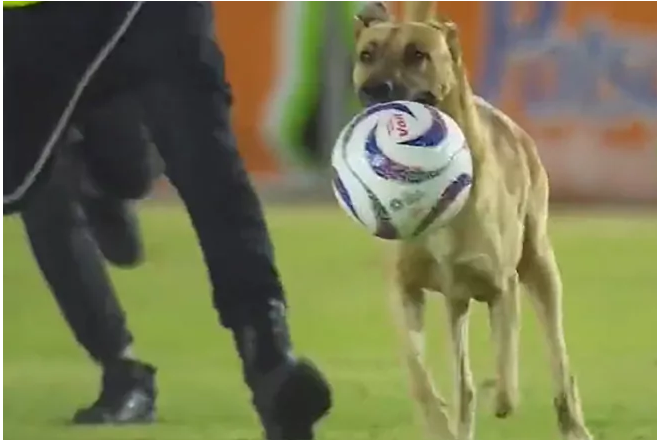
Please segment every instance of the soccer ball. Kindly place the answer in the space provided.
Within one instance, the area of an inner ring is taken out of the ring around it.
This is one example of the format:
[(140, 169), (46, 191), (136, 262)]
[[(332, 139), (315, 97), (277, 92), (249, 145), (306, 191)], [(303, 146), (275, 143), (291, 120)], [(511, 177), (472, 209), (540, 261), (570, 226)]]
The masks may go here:
[(342, 209), (353, 219), (379, 238), (392, 240), (413, 238), (446, 224), (463, 208), (469, 196), (473, 180), (472, 158), (462, 130), (452, 118), (433, 107), (418, 103), (405, 101), (394, 101), (369, 107), (353, 118), (341, 132), (332, 152), (333, 182), (334, 193)]

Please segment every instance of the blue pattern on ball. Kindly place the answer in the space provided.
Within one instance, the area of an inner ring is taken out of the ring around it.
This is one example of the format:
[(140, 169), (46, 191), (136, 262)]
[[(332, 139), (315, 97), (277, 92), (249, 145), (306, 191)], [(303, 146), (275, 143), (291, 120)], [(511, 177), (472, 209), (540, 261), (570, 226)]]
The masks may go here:
[(422, 221), (414, 232), (413, 236), (418, 236), (424, 232), (439, 216), (443, 214), (452, 203), (464, 189), (472, 185), (473, 181), (472, 176), (466, 173), (462, 173), (453, 180), (443, 192), (440, 198), (427, 215)]
[(408, 107), (401, 103), (397, 102), (391, 102), (387, 103), (377, 104), (367, 108), (360, 114), (352, 120), (347, 129), (344, 136), (345, 142), (351, 138), (354, 128), (362, 121), (373, 114), (379, 111), (384, 110), (395, 110), (403, 112), (412, 116), (415, 116), (412, 112)]
[(370, 132), (365, 143), (366, 157), (369, 164), (377, 175), (382, 178), (406, 183), (417, 184), (430, 180), (438, 176), (444, 169), (444, 167), (436, 170), (427, 170), (417, 167), (410, 167), (399, 163), (391, 159), (385, 155), (378, 145), (376, 138), (376, 125)]
[[(417, 167), (410, 167), (399, 163), (386, 156), (378, 145), (376, 137), (377, 124), (370, 132), (367, 138), (365, 146), (367, 161), (378, 176), (390, 180), (412, 184), (418, 184), (435, 178), (443, 171), (445, 167), (435, 170), (427, 170)], [(439, 112), (429, 106), (425, 106), (432, 114), (432, 125), (427, 132), (418, 138), (400, 143), (409, 146), (428, 147), (439, 145), (444, 139), (448, 131)], [(351, 137), (356, 126), (366, 118), (380, 111), (391, 110), (396, 110), (415, 117), (412, 111), (405, 105), (399, 102), (390, 102), (370, 106), (352, 120), (345, 133), (345, 145)]]
[(432, 115), (432, 125), (427, 131), (420, 136), (414, 139), (402, 142), (400, 144), (409, 146), (424, 147), (429, 147), (429, 148), (438, 146), (445, 138), (447, 134), (447, 128), (442, 117), (441, 117), (439, 113), (432, 108), (429, 109)]
[(349, 209), (355, 218), (362, 222), (362, 221), (357, 213), (354, 205), (350, 195), (347, 189), (338, 174), (337, 170), (333, 169), (334, 173), (333, 184), (340, 197), (345, 204)]

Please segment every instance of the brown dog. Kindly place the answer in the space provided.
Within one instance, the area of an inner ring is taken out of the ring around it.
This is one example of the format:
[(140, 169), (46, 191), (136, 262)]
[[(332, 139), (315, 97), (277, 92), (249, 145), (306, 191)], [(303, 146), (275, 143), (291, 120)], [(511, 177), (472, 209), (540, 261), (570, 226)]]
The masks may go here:
[[(433, 20), (430, 2), (406, 2), (406, 21), (394, 22), (382, 3), (368, 3), (356, 20), (357, 58), (353, 78), (357, 93), (365, 105), (399, 99), (419, 101), (435, 106), (452, 117), (464, 131), (474, 162), (474, 185), (465, 207), (448, 226), (420, 240), (400, 243), (395, 268), (395, 307), (404, 336), (406, 355), (414, 397), (420, 406), (432, 438), (443, 440), (471, 440), (474, 435), (475, 390), (468, 355), (468, 312), (472, 299), (488, 304), (490, 323), (496, 347), (495, 413), (499, 417), (507, 417), (516, 406), (518, 389), (519, 290), (522, 286), (532, 298), (547, 339), (556, 394), (554, 400), (560, 432), (565, 440), (592, 440), (585, 425), (576, 384), (570, 369), (563, 329), (561, 304), (562, 288), (559, 272), (547, 231), (548, 207), (548, 180), (533, 142), (529, 135), (499, 110), (473, 94), (466, 76), (456, 26), (448, 20)], [(424, 362), (424, 334), (423, 313), (426, 291), (442, 292), (446, 300), (455, 359), (456, 397), (456, 424), (452, 425), (446, 411), (446, 403), (434, 386)]]

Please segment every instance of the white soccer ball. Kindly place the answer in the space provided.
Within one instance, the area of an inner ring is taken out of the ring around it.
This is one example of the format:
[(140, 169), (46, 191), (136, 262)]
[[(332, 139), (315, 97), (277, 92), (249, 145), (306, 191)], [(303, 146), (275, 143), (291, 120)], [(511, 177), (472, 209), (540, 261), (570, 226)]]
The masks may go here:
[(333, 189), (339, 204), (347, 214), (377, 237), (385, 239), (410, 239), (446, 224), (463, 208), (469, 196), (473, 180), (472, 158), (462, 130), (451, 117), (430, 106), (409, 101), (394, 101), (369, 107), (353, 118), (340, 134), (332, 154), (332, 164), (334, 172)]

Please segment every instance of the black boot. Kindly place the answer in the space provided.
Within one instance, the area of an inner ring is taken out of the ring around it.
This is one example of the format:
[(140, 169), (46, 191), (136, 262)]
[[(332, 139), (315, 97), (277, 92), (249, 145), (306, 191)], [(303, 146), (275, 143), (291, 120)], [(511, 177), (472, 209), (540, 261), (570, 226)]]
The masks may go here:
[(155, 368), (151, 365), (131, 360), (120, 360), (110, 365), (104, 367), (100, 397), (89, 407), (78, 410), (73, 419), (74, 424), (114, 424), (151, 423), (155, 418), (156, 411), (155, 404), (157, 393), (155, 381)]
[(245, 379), (252, 392), (254, 405), (263, 426), (266, 440), (313, 440), (313, 425), (330, 411), (332, 403), (330, 386), (319, 370), (309, 360), (293, 358), (290, 340), (284, 314), (284, 306), (278, 302), (262, 321), (236, 329), (235, 336), (237, 346), (243, 361)]

